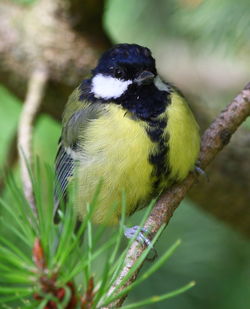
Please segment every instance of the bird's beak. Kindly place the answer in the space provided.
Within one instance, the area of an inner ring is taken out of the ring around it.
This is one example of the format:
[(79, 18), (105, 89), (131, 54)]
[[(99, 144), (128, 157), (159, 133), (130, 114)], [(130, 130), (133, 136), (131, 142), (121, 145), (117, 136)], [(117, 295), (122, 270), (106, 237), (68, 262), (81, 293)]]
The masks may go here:
[(152, 72), (148, 71), (145, 71), (141, 72), (139, 76), (134, 80), (139, 86), (143, 85), (147, 85), (152, 83), (155, 77), (155, 76)]

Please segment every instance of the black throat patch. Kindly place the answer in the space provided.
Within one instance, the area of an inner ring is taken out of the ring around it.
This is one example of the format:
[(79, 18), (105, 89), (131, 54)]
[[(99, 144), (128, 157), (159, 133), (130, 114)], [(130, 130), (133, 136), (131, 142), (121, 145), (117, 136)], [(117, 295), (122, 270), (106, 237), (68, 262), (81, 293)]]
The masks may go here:
[(96, 98), (92, 92), (91, 94), (91, 79), (82, 82), (79, 88), (81, 92), (80, 101), (86, 100), (95, 103), (104, 103), (108, 104), (111, 103), (121, 105), (125, 110), (129, 111), (137, 118), (148, 121), (154, 118), (163, 113), (169, 103), (170, 92), (159, 90), (154, 84), (142, 86), (138, 86), (135, 84), (130, 84), (126, 92), (118, 98), (104, 99), (100, 98)]
[(126, 92), (120, 97), (113, 101), (117, 104), (122, 105), (125, 109), (129, 111), (133, 114), (139, 119), (149, 121), (164, 112), (169, 102), (169, 92), (159, 90), (154, 84), (142, 86), (138, 86), (134, 84), (130, 84)]

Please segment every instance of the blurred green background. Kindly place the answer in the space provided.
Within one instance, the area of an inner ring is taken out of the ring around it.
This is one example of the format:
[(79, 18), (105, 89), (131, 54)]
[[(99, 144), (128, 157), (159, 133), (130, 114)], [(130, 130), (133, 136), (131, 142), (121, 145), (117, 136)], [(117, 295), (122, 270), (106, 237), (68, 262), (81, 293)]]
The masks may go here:
[[(136, 1), (108, 0), (104, 21), (108, 33), (114, 42), (134, 42), (150, 47), (157, 60), (158, 68), (163, 77), (173, 82), (185, 92), (199, 98), (200, 102), (215, 115), (246, 84), (250, 71), (250, 5), (249, 0), (206, 0), (163, 0), (159, 1), (141, 0)], [(192, 280), (196, 281), (198, 285), (186, 293), (173, 299), (154, 305), (154, 308), (189, 309), (211, 308), (230, 309), (243, 309), (250, 308), (250, 246), (248, 241), (225, 225), (197, 208), (186, 199), (178, 209), (166, 230), (157, 245), (157, 250), (161, 253), (178, 238), (182, 239), (182, 244), (164, 268), (130, 294), (129, 301), (142, 299), (151, 295), (157, 295), (176, 288)], [(8, 144), (15, 131), (21, 107), (20, 102), (1, 85), (0, 90), (0, 163), (2, 168)], [(41, 115), (35, 128), (34, 149), (35, 154), (52, 166), (60, 133), (60, 125), (46, 115)], [(137, 213), (129, 222), (137, 222), (142, 213)]]

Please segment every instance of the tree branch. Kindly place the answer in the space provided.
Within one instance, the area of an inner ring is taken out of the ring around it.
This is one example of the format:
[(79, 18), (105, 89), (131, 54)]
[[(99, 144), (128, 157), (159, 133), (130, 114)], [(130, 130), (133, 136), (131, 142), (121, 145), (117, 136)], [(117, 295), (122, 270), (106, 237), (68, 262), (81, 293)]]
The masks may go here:
[(86, 31), (76, 31), (72, 25), (76, 19), (71, 13), (71, 8), (74, 12), (83, 2), (79, 0), (72, 2), (68, 0), (58, 0), (54, 1), (48, 0), (35, 1), (34, 5), (23, 7), (11, 1), (0, 1), (0, 82), (6, 86), (13, 93), (23, 101), (25, 97), (25, 90), (31, 73), (35, 69), (37, 61), (41, 61), (47, 64), (50, 72), (50, 77), (44, 99), (42, 110), (57, 119), (61, 119), (61, 114), (67, 98), (80, 81), (89, 74), (90, 71), (94, 66), (101, 51), (109, 47), (111, 44), (107, 38), (100, 19), (98, 24), (99, 28), (95, 30), (95, 34), (88, 34), (91, 27), (83, 27), (88, 16), (92, 16), (93, 20), (97, 19), (104, 5), (104, 1), (100, 0), (95, 16), (95, 7), (91, 6), (91, 1), (85, 1), (83, 5), (85, 9), (81, 16), (81, 20), (77, 21), (78, 26)]
[(21, 171), (21, 176), (23, 184), (24, 193), (26, 198), (30, 205), (30, 206), (35, 214), (36, 210), (33, 193), (32, 183), (30, 178), (29, 169), (32, 163), (32, 139), (33, 125), (41, 105), (45, 90), (48, 78), (48, 73), (47, 69), (44, 65), (40, 65), (35, 69), (30, 78), (28, 86), (27, 94), (22, 111), (20, 116), (18, 132), (18, 148), (20, 161)]
[[(250, 82), (227, 108), (221, 112), (202, 136), (200, 157), (199, 158), (201, 168), (205, 169), (216, 156), (229, 142), (232, 135), (246, 118), (250, 115)], [(175, 210), (183, 199), (188, 191), (194, 183), (198, 176), (194, 172), (190, 172), (186, 179), (182, 183), (174, 185), (163, 194), (151, 212), (144, 226), (148, 230), (151, 232), (152, 239), (162, 225), (167, 225)], [(110, 289), (109, 294), (115, 293), (119, 292), (136, 280), (139, 270), (135, 273), (132, 276), (119, 291), (115, 291), (116, 287), (118, 286), (141, 255), (145, 248), (144, 248), (135, 241), (131, 246), (125, 259), (125, 265), (114, 284)], [(107, 308), (121, 307), (126, 297), (126, 296), (111, 304)]]

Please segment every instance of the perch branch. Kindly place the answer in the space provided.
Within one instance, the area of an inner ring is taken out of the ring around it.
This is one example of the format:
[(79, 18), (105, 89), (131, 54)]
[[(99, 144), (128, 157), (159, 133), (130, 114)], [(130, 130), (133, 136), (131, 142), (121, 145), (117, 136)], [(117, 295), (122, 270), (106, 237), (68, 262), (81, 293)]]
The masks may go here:
[[(250, 115), (250, 83), (249, 83), (227, 108), (221, 112), (219, 116), (214, 120), (210, 126), (205, 132), (202, 137), (201, 144), (201, 150), (199, 159), (201, 168), (205, 169), (216, 156), (229, 142), (232, 135), (246, 118)], [(153, 237), (162, 225), (167, 225), (175, 210), (184, 198), (187, 192), (197, 179), (197, 175), (193, 172), (190, 172), (186, 179), (181, 183), (173, 186), (164, 192), (151, 212), (144, 226), (147, 229), (151, 231), (151, 237)], [(113, 293), (117, 293), (134, 282), (136, 280), (139, 270), (131, 276), (124, 286), (119, 289), (119, 291), (115, 291), (116, 287), (118, 286), (141, 255), (145, 248), (144, 248), (135, 241), (130, 248), (125, 259), (125, 265), (114, 284), (109, 291), (109, 295)], [(106, 308), (114, 308), (121, 307), (126, 297), (126, 296), (117, 300)]]
[(39, 110), (45, 92), (45, 88), (47, 83), (48, 77), (48, 72), (46, 68), (41, 65), (36, 68), (33, 72), (29, 80), (27, 93), (23, 108), (20, 117), (18, 131), (18, 147), (20, 162), (21, 172), (21, 176), (23, 184), (24, 193), (26, 198), (30, 205), (30, 206), (36, 215), (36, 210), (33, 193), (32, 184), (30, 177), (28, 166), (31, 166), (32, 162), (32, 134), (33, 124), (35, 120)]

